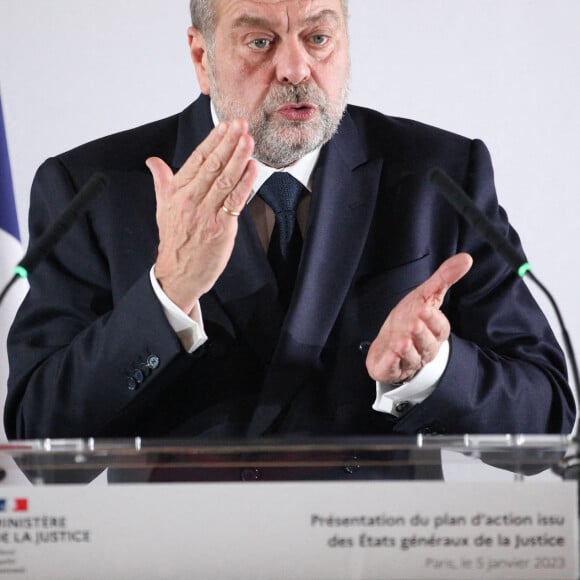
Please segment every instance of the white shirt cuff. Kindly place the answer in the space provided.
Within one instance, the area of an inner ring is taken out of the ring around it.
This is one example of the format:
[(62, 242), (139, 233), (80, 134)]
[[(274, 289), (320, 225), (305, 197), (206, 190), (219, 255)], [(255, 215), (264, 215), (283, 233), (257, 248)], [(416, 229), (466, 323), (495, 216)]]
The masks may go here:
[(449, 341), (445, 341), (434, 360), (426, 364), (412, 380), (400, 386), (395, 386), (390, 384), (376, 383), (376, 398), (372, 408), (376, 411), (390, 414), (400, 418), (410, 411), (413, 406), (424, 401), (435, 389), (446, 368), (449, 358)]
[(204, 329), (200, 305), (198, 300), (189, 317), (179, 307), (172, 302), (162, 289), (154, 274), (154, 265), (150, 271), (150, 278), (153, 290), (161, 305), (169, 323), (178, 336), (184, 348), (188, 353), (192, 353), (204, 344), (208, 338)]

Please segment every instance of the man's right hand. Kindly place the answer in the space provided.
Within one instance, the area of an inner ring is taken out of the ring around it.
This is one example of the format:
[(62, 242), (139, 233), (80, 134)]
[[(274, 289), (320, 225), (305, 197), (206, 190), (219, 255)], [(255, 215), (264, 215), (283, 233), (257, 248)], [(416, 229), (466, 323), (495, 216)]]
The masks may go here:
[(159, 158), (149, 158), (146, 163), (153, 176), (157, 203), (156, 217), (160, 241), (154, 272), (165, 294), (187, 314), (191, 313), (198, 299), (210, 290), (225, 268), (232, 253), (238, 226), (237, 218), (222, 210), (222, 205), (234, 212), (241, 212), (247, 202), (257, 175), (257, 163), (250, 159), (254, 149), (254, 140), (248, 133), (247, 121), (238, 119), (231, 122), (220, 123), (197, 148), (175, 175), (167, 164)]

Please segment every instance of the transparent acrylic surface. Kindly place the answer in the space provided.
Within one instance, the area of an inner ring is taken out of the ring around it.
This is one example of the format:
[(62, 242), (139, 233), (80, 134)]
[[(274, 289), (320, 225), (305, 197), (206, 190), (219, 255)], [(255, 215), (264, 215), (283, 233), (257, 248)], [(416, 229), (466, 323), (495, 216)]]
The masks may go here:
[(574, 436), (506, 435), (422, 436), (412, 437), (311, 439), (267, 439), (236, 441), (120, 439), (116, 440), (82, 439), (61, 440), (53, 439), (11, 442), (0, 446), (0, 485), (22, 480), (22, 473), (33, 485), (79, 483), (107, 479), (108, 484), (125, 483), (248, 481), (419, 480), (479, 481), (484, 480), (544, 481), (550, 478), (564, 480), (577, 479), (580, 466), (578, 442)]

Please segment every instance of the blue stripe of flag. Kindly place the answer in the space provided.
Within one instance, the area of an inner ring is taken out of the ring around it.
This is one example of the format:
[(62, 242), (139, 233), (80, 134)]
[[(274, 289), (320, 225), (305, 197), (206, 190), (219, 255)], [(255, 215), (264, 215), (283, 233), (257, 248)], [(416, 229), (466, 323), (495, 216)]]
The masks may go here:
[(20, 239), (15, 202), (10, 168), (5, 128), (2, 109), (1, 96), (0, 97), (0, 228), (12, 235), (15, 239)]

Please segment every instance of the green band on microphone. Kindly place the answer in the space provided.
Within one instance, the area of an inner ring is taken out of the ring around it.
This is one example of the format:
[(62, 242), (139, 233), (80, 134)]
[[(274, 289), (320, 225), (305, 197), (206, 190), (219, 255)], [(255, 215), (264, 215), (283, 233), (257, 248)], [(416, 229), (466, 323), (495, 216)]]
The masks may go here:
[(16, 266), (14, 270), (14, 274), (24, 279), (28, 278), (28, 272), (25, 267), (20, 266)]
[(526, 262), (522, 264), (519, 268), (517, 274), (518, 272), (519, 277), (523, 278), (526, 274), (532, 270), (532, 268), (530, 264)]

